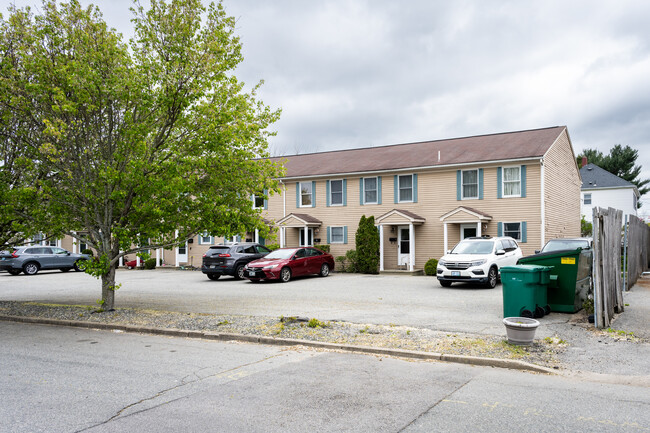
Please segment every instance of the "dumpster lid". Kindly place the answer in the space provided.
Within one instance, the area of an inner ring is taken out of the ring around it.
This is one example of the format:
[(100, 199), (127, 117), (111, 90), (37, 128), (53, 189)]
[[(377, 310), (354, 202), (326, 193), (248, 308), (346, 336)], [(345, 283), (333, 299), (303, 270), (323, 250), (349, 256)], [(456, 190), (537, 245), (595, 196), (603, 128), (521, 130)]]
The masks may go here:
[(517, 273), (515, 272), (524, 273), (529, 273), (540, 272), (554, 268), (552, 266), (530, 265), (525, 264), (521, 265), (505, 266), (500, 269), (501, 272), (510, 272)]

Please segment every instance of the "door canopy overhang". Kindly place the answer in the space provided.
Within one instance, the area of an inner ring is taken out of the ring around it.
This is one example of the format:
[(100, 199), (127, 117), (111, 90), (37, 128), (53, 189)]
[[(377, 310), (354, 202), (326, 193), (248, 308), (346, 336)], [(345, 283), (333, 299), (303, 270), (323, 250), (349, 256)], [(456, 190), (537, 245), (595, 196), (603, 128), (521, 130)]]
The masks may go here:
[(386, 213), (376, 219), (376, 223), (379, 225), (406, 225), (411, 224), (416, 225), (420, 225), (425, 223), (426, 219), (412, 212), (406, 210), (398, 209), (394, 209)]
[(277, 222), (278, 226), (291, 227), (298, 227), (302, 228), (307, 227), (320, 227), (323, 222), (307, 214), (291, 213)]
[(467, 206), (460, 206), (455, 209), (445, 214), (440, 217), (440, 221), (444, 222), (455, 223), (469, 223), (484, 222), (488, 222), (492, 220), (492, 216), (485, 214), (485, 213)]

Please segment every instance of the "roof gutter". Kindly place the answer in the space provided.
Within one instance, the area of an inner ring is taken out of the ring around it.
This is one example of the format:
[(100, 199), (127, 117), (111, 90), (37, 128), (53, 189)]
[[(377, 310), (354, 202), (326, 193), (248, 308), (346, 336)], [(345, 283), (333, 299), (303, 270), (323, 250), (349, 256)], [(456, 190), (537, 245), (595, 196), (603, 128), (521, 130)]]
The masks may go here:
[(279, 178), (283, 180), (312, 179), (327, 177), (336, 177), (353, 176), (379, 174), (388, 173), (421, 171), (422, 170), (443, 169), (461, 167), (470, 167), (491, 164), (502, 164), (522, 162), (526, 162), (543, 161), (543, 157), (529, 157), (525, 158), (509, 159), (484, 161), (465, 163), (460, 163), (440, 165), (413, 167), (377, 170), (335, 173), (325, 173), (316, 175), (296, 176), (290, 176)]

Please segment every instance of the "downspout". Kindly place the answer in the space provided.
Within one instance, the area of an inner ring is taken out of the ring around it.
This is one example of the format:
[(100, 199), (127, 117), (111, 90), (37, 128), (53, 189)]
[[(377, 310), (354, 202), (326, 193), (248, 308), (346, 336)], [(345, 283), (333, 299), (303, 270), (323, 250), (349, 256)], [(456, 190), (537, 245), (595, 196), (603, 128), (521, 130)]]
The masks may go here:
[(540, 161), (540, 168), (542, 181), (541, 202), (541, 206), (542, 206), (540, 210), (542, 215), (542, 227), (540, 231), (540, 237), (541, 243), (539, 247), (540, 251), (546, 243), (546, 196), (545, 194), (546, 190), (545, 185), (546, 183), (544, 179), (544, 157)]

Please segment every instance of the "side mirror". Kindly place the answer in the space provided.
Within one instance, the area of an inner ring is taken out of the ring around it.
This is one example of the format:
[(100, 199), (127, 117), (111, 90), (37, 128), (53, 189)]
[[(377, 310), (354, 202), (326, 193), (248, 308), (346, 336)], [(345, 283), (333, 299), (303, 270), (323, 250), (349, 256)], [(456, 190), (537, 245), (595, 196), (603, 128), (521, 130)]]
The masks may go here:
[(542, 251), (538, 250), (534, 250), (536, 251), (533, 253), (538, 254)]
[(447, 250), (446, 253), (447, 254), (451, 254), (451, 250)]
[(500, 249), (496, 251), (496, 255), (498, 256), (503, 255), (505, 255), (505, 250), (501, 249)]

